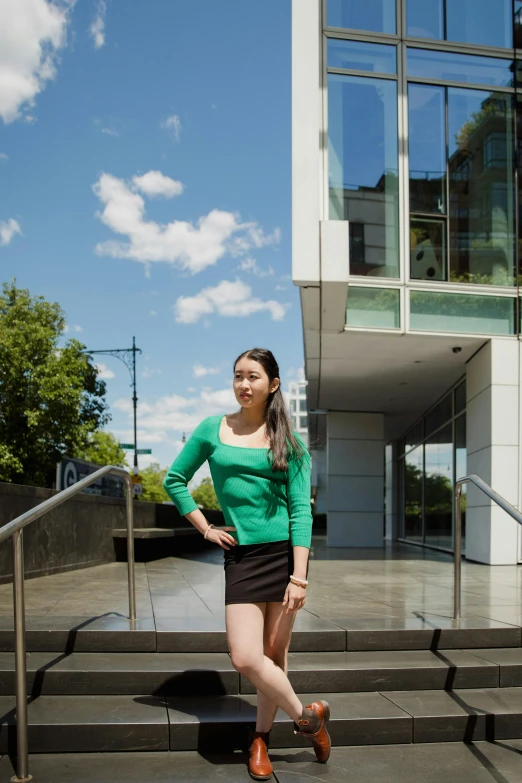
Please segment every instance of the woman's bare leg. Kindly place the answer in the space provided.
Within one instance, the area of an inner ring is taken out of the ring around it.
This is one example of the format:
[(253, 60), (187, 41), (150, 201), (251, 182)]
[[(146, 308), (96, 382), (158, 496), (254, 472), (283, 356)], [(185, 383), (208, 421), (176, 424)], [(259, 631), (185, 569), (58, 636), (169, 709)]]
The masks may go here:
[[(278, 602), (268, 602), (266, 605), (264, 627), (264, 654), (269, 658), (287, 675), (288, 667), (288, 651), (296, 613), (286, 614), (286, 607)], [(256, 731), (267, 732), (271, 730), (278, 707), (276, 703), (268, 699), (262, 692), (258, 690), (257, 697), (257, 714)]]
[(266, 699), (285, 712), (296, 724), (301, 717), (303, 706), (296, 695), (284, 671), (264, 654), (264, 624), (267, 604), (228, 604), (225, 611), (227, 638), (233, 666), (238, 671), (243, 674)]

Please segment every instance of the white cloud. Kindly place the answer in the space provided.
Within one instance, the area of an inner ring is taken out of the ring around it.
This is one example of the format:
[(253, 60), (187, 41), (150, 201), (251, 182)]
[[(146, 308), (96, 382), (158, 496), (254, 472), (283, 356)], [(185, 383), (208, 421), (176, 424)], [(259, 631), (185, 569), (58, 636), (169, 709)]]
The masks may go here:
[(0, 162), (4, 162), (9, 160), (9, 155), (5, 153), (0, 153)]
[(141, 176), (134, 176), (132, 180), (134, 187), (142, 193), (151, 197), (159, 196), (157, 197), (171, 198), (181, 194), (184, 188), (182, 183), (162, 174), (160, 171), (154, 171), (152, 170)]
[(76, 332), (83, 332), (83, 328), (79, 325), (75, 324), (77, 325), (73, 325), (72, 329)]
[(112, 137), (119, 137), (119, 133), (115, 130), (113, 128), (105, 127), (101, 129), (101, 133), (108, 135)]
[(193, 376), (198, 378), (203, 377), (207, 375), (215, 375), (220, 373), (220, 369), (216, 367), (206, 367), (200, 364), (193, 365)]
[(162, 374), (162, 370), (160, 369), (152, 369), (147, 366), (146, 366), (144, 370), (142, 372), (142, 377), (147, 378), (148, 378), (156, 374)]
[(162, 128), (170, 132), (175, 141), (179, 142), (182, 128), (180, 117), (177, 115), (170, 115), (161, 125)]
[(177, 322), (189, 324), (198, 322), (203, 316), (215, 313), (225, 317), (243, 317), (268, 310), (273, 320), (282, 320), (289, 306), (273, 300), (264, 301), (252, 295), (252, 288), (237, 278), (235, 281), (221, 281), (217, 286), (204, 288), (198, 295), (190, 297), (180, 296), (173, 307), (175, 317)]
[(100, 362), (95, 364), (95, 366), (98, 370), (98, 377), (103, 380), (106, 380), (115, 378), (115, 373), (111, 370), (105, 364)]
[[(70, 11), (76, 0), (0, 0), (0, 116), (6, 125), (20, 118), (29, 109), (34, 106), (37, 95), (43, 91), (47, 83), (55, 78), (57, 72), (58, 52), (65, 46), (67, 28), (70, 17)], [(35, 119), (29, 114), (25, 117), (30, 121)]]
[(271, 235), (266, 235), (257, 223), (242, 223), (238, 214), (215, 209), (199, 219), (196, 224), (187, 221), (173, 220), (165, 225), (146, 219), (144, 198), (137, 191), (138, 187), (157, 191), (162, 190), (164, 196), (183, 186), (157, 171), (153, 171), (139, 177), (135, 177), (129, 182), (104, 172), (93, 186), (93, 191), (103, 205), (103, 210), (96, 214), (98, 218), (115, 233), (125, 237), (127, 241), (113, 239), (96, 245), (96, 253), (116, 258), (127, 258), (148, 265), (153, 262), (164, 262), (178, 265), (183, 270), (194, 274), (214, 264), (227, 253), (237, 256), (245, 253), (254, 245), (271, 244), (279, 239), (280, 233), (277, 228)]
[(151, 310), (150, 313), (151, 316), (156, 317), (158, 316), (158, 314), (155, 310)]
[(0, 221), (0, 246), (8, 246), (16, 234), (22, 235), (21, 227), (17, 221), (11, 218), (4, 222)]
[(285, 291), (287, 290), (286, 286), (276, 285), (275, 288), (276, 291)]
[(257, 263), (254, 258), (248, 256), (243, 259), (237, 268), (242, 271), (254, 273), (253, 274), (258, 277), (265, 277), (274, 275), (274, 271), (273, 267), (269, 265), (267, 270), (261, 268)]
[[(138, 442), (147, 443), (167, 443), (172, 441), (172, 434), (185, 432), (188, 437), (202, 419), (208, 416), (222, 414), (236, 410), (238, 406), (231, 385), (227, 388), (215, 390), (204, 390), (192, 397), (185, 397), (175, 394), (162, 397), (151, 403), (140, 399), (138, 410), (139, 420)], [(131, 438), (128, 442), (132, 442), (132, 432), (131, 425), (133, 412), (131, 399), (123, 398), (114, 403), (112, 407), (128, 415), (129, 429), (118, 431), (120, 439)]]
[(95, 16), (89, 28), (89, 32), (93, 41), (94, 47), (98, 49), (102, 48), (105, 43), (105, 19), (107, 8), (106, 0), (99, 0), (96, 4), (96, 11)]

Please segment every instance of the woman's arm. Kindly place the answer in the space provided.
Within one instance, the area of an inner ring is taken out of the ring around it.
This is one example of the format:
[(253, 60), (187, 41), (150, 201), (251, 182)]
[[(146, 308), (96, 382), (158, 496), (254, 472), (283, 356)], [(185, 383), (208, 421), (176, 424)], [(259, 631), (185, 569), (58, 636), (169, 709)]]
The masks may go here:
[(188, 483), (210, 454), (210, 443), (208, 437), (208, 423), (205, 419), (196, 428), (172, 464), (163, 482), (163, 487), (176, 507), (179, 513), (184, 516), (199, 509), (188, 489)]
[(237, 541), (232, 537), (228, 531), (236, 531), (235, 527), (229, 526), (218, 528), (211, 528), (208, 532), (209, 524), (201, 510), (199, 508), (183, 516), (203, 535), (207, 534), (207, 540), (220, 545), (224, 549), (229, 550), (231, 546), (237, 545)]

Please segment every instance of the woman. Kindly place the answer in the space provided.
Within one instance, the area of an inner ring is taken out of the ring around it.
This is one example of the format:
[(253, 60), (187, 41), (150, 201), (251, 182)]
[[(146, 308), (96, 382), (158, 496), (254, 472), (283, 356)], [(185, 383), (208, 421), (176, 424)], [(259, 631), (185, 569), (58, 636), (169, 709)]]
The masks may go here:
[[(249, 747), (249, 772), (255, 780), (268, 780), (273, 773), (267, 751), (268, 736), (279, 707), (298, 725), (295, 733), (310, 737), (319, 762), (327, 762), (332, 745), (325, 724), (331, 714), (328, 703), (322, 700), (303, 707), (287, 678), (287, 656), (296, 612), (305, 605), (312, 521), (310, 501), (310, 458), (302, 440), (292, 430), (280, 386), (279, 369), (273, 354), (268, 350), (256, 348), (240, 355), (234, 365), (234, 393), (241, 410), (234, 414), (209, 417), (199, 424), (166, 475), (164, 487), (177, 508), (206, 538), (224, 549), (226, 634), (233, 667), (253, 683), (258, 695), (256, 728)], [(206, 459), (209, 463), (215, 488), (227, 525), (221, 529), (209, 524), (187, 490), (187, 483)]]

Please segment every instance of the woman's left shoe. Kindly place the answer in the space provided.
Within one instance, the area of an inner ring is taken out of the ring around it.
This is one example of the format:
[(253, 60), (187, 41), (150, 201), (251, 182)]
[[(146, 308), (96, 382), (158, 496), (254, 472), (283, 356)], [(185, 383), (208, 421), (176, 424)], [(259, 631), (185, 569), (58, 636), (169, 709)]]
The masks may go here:
[(298, 729), (295, 734), (306, 736), (312, 741), (317, 760), (321, 763), (327, 763), (331, 750), (331, 740), (326, 727), (326, 723), (330, 717), (330, 707), (327, 701), (314, 702), (303, 709), (302, 715), (298, 723)]
[(267, 750), (269, 737), (269, 732), (260, 732), (254, 731), (251, 736), (251, 742), (249, 748), (249, 761), (248, 768), (251, 777), (256, 780), (269, 780), (272, 776), (273, 770), (272, 765), (269, 759)]

